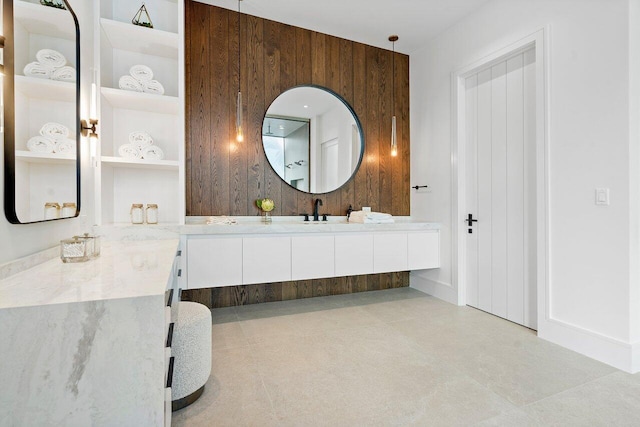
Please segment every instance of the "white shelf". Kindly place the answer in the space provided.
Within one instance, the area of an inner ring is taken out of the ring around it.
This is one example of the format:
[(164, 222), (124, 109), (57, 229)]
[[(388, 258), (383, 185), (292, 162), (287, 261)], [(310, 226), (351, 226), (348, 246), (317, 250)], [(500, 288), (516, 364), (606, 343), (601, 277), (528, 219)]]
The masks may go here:
[(75, 40), (76, 35), (73, 19), (69, 11), (27, 2), (23, 1), (14, 1), (14, 19), (20, 23), (28, 32), (38, 34), (44, 34), (48, 36), (53, 37)]
[(102, 156), (101, 161), (104, 166), (110, 166), (116, 168), (144, 169), (167, 170), (178, 170), (179, 165), (178, 161), (168, 160), (156, 160), (134, 159), (128, 159), (120, 157)]
[(116, 49), (120, 49), (139, 53), (166, 57), (177, 60), (179, 44), (179, 34), (155, 29), (147, 28), (104, 18), (100, 18), (101, 25), (111, 46)]
[(128, 109), (167, 114), (180, 114), (179, 97), (163, 95), (159, 95), (137, 92), (111, 88), (101, 87), (101, 93), (112, 107), (117, 108)]
[(76, 163), (76, 158), (75, 154), (40, 153), (20, 150), (16, 150), (15, 154), (16, 160), (32, 163), (49, 164), (68, 165), (72, 165)]
[(59, 101), (75, 102), (75, 96), (76, 82), (68, 82), (17, 75), (15, 77), (15, 90), (30, 98)]

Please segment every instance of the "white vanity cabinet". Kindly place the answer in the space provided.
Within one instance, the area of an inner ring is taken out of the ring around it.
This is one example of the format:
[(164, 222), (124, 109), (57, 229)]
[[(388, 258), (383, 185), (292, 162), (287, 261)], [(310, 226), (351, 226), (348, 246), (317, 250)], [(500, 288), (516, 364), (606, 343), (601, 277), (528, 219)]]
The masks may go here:
[(188, 226), (184, 226), (187, 251), (187, 288), (191, 289), (316, 279), (435, 268), (440, 266), (439, 245), (439, 229), (427, 227), (423, 228), (399, 225), (378, 230), (346, 224), (333, 226), (328, 225), (300, 226), (305, 228), (276, 226), (272, 228), (252, 225), (239, 225), (232, 228), (201, 228), (191, 231)]
[(216, 239), (206, 238), (191, 238), (188, 242), (188, 250), (190, 254), (197, 254), (197, 256), (192, 255), (188, 259), (188, 279), (190, 288), (202, 288), (235, 285), (243, 283), (243, 239), (239, 237), (221, 237)]
[(243, 273), (243, 284), (252, 284), (287, 281), (291, 280), (291, 238), (287, 236), (266, 236), (262, 237), (247, 237), (243, 238), (243, 253), (242, 257)]

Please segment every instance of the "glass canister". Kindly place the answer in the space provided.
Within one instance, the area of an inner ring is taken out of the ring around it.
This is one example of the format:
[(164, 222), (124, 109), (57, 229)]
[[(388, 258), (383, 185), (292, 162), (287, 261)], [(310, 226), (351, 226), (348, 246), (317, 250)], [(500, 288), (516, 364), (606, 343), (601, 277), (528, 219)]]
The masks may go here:
[(144, 213), (143, 204), (132, 204), (130, 212), (132, 225), (133, 224), (143, 224), (144, 222)]
[(88, 261), (90, 257), (90, 253), (87, 252), (89, 249), (86, 239), (75, 236), (71, 239), (60, 240), (60, 254), (61, 260), (65, 263), (81, 262)]
[(66, 202), (62, 204), (62, 209), (61, 216), (64, 217), (71, 217), (75, 216), (76, 212), (76, 203), (74, 202)]
[(157, 224), (158, 222), (158, 205), (156, 204), (147, 204), (146, 211), (146, 220), (147, 224)]
[(45, 220), (52, 219), (56, 219), (60, 217), (60, 209), (61, 209), (60, 205), (56, 202), (46, 202), (44, 208), (44, 212)]

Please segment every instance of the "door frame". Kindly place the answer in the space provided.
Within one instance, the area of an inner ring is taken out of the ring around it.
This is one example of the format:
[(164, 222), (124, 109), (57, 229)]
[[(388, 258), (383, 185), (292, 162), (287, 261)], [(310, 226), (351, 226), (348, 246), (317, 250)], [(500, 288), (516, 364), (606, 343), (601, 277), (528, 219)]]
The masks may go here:
[(492, 53), (452, 73), (452, 147), (451, 157), (452, 167), (452, 198), (454, 205), (452, 211), (452, 237), (453, 283), (457, 283), (457, 305), (466, 305), (466, 241), (463, 220), (467, 213), (466, 200), (466, 105), (465, 79), (475, 73), (520, 52), (535, 46), (536, 94), (536, 133), (535, 162), (536, 180), (535, 184), (536, 198), (536, 262), (537, 322), (539, 327), (541, 322), (549, 318), (548, 288), (549, 252), (549, 200), (548, 153), (549, 127), (548, 58), (548, 28), (543, 28)]

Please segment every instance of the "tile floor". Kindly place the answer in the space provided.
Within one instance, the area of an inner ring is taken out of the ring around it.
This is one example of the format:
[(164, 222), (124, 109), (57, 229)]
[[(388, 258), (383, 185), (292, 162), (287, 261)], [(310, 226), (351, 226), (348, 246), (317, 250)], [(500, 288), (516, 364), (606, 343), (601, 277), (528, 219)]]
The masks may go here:
[(640, 426), (640, 374), (630, 375), (538, 338), (533, 331), (468, 307), (456, 307), (410, 288), (398, 289), (213, 310), (212, 374), (201, 398), (191, 406), (173, 414), (173, 426), (425, 426), (429, 425), (546, 426)]

